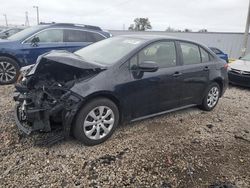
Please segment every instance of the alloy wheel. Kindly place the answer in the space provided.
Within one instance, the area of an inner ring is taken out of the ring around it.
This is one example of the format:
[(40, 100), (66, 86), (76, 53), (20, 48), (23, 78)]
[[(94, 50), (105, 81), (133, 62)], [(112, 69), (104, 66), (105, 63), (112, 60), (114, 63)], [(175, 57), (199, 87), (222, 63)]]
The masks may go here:
[(0, 82), (2, 83), (6, 83), (10, 82), (15, 78), (17, 70), (16, 72), (16, 70), (15, 66), (8, 62), (3, 61), (1, 62), (0, 63)]
[(98, 140), (103, 138), (108, 135), (110, 131), (111, 131), (115, 121), (115, 118), (114, 113), (109, 107), (105, 106), (98, 106), (89, 112), (85, 119), (83, 127), (84, 132), (86, 136), (90, 139), (94, 140)]
[(215, 86), (211, 88), (208, 93), (207, 100), (207, 104), (209, 108), (213, 108), (217, 103), (219, 98), (219, 88)]

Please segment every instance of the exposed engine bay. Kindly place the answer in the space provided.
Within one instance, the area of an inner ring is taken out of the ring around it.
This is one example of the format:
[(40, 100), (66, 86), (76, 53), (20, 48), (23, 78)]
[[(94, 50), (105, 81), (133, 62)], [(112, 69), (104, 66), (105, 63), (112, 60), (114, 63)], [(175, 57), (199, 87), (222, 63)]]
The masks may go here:
[(28, 70), (24, 70), (19, 82), (15, 85), (16, 89), (14, 96), (14, 100), (16, 101), (15, 114), (15, 118), (17, 126), (23, 133), (29, 134), (34, 131), (39, 131), (50, 132), (55, 128), (54, 125), (60, 124), (59, 128), (64, 132), (62, 137), (69, 136), (72, 122), (75, 115), (82, 104), (83, 98), (70, 90), (74, 85), (76, 83), (89, 79), (103, 70), (99, 68), (91, 68), (85, 69), (78, 66), (71, 65), (59, 62), (43, 57), (39, 62), (32, 67), (29, 67)]

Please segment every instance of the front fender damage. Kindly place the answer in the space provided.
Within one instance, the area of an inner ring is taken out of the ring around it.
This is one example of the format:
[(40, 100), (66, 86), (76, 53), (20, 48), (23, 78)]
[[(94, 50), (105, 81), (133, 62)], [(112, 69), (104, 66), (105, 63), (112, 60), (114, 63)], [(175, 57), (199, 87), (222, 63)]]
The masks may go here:
[(33, 71), (33, 75), (26, 72), (19, 83), (15, 85), (16, 91), (14, 94), (14, 99), (16, 102), (14, 113), (16, 124), (20, 131), (28, 135), (35, 131), (44, 132), (51, 132), (55, 130), (59, 130), (60, 134), (59, 134), (41, 142), (42, 145), (51, 144), (69, 137), (72, 123), (77, 112), (84, 102), (84, 98), (71, 90), (75, 83), (85, 81), (98, 74), (103, 69), (88, 69), (80, 68), (75, 66), (50, 60), (46, 58), (41, 58), (40, 62), (40, 66), (34, 66), (35, 70), (28, 70), (31, 72)]

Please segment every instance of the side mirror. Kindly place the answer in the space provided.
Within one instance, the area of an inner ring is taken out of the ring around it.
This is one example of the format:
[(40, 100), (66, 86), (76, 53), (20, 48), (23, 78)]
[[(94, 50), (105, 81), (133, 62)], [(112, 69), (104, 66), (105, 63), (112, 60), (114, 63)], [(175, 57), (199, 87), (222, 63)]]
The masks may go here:
[(159, 67), (157, 63), (152, 61), (145, 61), (141, 63), (140, 62), (138, 69), (139, 71), (144, 72), (155, 72), (157, 71)]
[(39, 37), (34, 37), (31, 41), (31, 45), (33, 46), (37, 46), (40, 41)]
[(7, 32), (5, 34), (7, 38), (9, 35), (9, 33)]

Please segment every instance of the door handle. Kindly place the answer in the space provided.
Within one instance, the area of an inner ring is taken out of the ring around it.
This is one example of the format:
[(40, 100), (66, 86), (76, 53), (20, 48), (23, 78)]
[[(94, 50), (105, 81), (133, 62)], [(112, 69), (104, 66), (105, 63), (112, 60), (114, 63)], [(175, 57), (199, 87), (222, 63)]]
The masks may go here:
[(209, 69), (208, 65), (207, 67), (206, 65), (203, 70), (206, 71), (210, 70)]
[(181, 76), (183, 74), (180, 72), (176, 72), (172, 75), (175, 77)]

